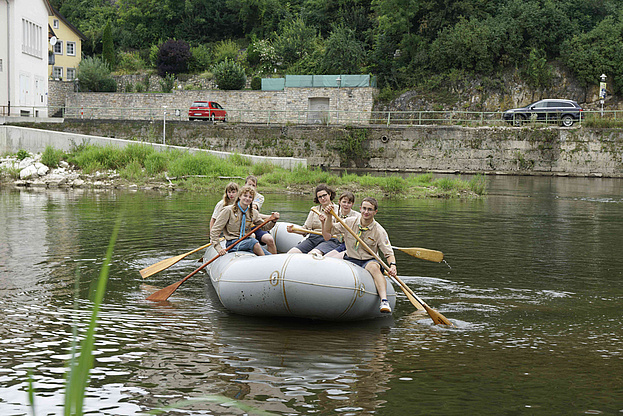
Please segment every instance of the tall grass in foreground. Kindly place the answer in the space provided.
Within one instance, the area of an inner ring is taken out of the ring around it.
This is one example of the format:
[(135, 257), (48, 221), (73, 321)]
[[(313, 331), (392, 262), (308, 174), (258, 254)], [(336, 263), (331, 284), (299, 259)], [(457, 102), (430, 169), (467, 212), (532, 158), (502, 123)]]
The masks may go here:
[[(94, 357), (93, 353), (98, 316), (106, 289), (113, 251), (119, 231), (122, 218), (122, 213), (117, 219), (109, 242), (104, 262), (101, 269), (93, 302), (91, 316), (85, 337), (80, 345), (80, 354), (77, 358), (78, 324), (74, 322), (72, 328), (71, 358), (68, 364), (69, 370), (65, 391), (64, 416), (80, 416), (84, 414), (84, 401), (89, 380), (89, 375), (94, 363)], [(247, 405), (227, 397), (215, 395), (180, 401), (172, 405), (152, 410), (148, 413), (155, 415), (203, 402), (210, 402), (231, 405), (249, 413), (265, 416), (270, 416), (274, 414)], [(28, 400), (33, 416), (36, 414), (35, 401), (35, 388), (32, 373), (28, 371)], [(75, 284), (74, 316), (77, 316), (78, 302), (79, 277), (77, 272)]]
[(99, 278), (93, 304), (91, 317), (85, 337), (81, 344), (79, 357), (76, 361), (76, 343), (77, 335), (74, 331), (72, 346), (72, 357), (69, 365), (70, 369), (66, 386), (65, 399), (65, 415), (83, 415), (84, 399), (88, 383), (89, 375), (94, 363), (93, 351), (95, 338), (95, 332), (97, 324), (97, 318), (103, 299), (105, 293), (112, 256), (113, 251), (120, 227), (122, 216), (119, 215), (113, 230)]

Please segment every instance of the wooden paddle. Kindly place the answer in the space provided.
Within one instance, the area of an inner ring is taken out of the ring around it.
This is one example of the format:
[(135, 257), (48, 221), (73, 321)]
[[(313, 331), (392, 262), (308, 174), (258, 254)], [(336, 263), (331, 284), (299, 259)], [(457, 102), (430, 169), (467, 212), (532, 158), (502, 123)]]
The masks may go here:
[[(444, 256), (442, 252), (434, 250), (422, 248), (404, 248), (392, 246), (393, 249), (399, 250), (414, 257), (424, 260), (435, 262), (441, 262)], [(322, 235), (322, 232), (318, 231), (310, 230), (300, 227), (293, 225), (292, 230), (298, 233), (306, 233), (311, 234)]]
[(145, 278), (168, 268), (175, 264), (184, 258), (198, 251), (205, 249), (211, 245), (211, 242), (200, 247), (186, 253), (170, 258), (160, 261), (156, 263), (141, 270), (140, 271), (141, 277)]
[[(167, 300), (175, 291), (180, 286), (187, 280), (194, 275), (211, 263), (220, 257), (220, 255), (218, 255), (213, 258), (205, 263), (201, 266), (195, 270), (183, 279), (175, 283), (157, 291), (148, 297), (147, 296), (147, 300), (156, 301), (156, 302), (163, 301)], [(237, 240), (224, 250), (228, 251), (238, 244), (241, 241), (247, 238), (256, 231), (263, 226), (274, 219), (276, 218), (272, 215), (259, 225), (254, 228), (245, 235)]]
[(444, 256), (441, 251), (432, 250), (423, 248), (405, 248), (392, 246), (393, 249), (396, 249), (401, 251), (412, 256), (420, 259), (438, 263), (443, 261)]
[[(417, 305), (418, 304), (425, 309), (435, 324), (442, 324), (450, 326), (454, 326), (451, 322), (440, 313), (431, 308), (412, 291), (398, 276), (392, 277), (400, 286), (414, 306), (419, 309)], [(375, 259), (380, 264), (387, 270), (390, 269), (378, 255), (378, 254), (371, 250), (369, 246), (332, 210), (330, 212), (342, 225), (351, 235), (357, 239), (357, 240)]]
[[(307, 229), (293, 225), (292, 228), (292, 232), (298, 233), (300, 234), (304, 233), (309, 234), (322, 235), (322, 232), (320, 231), (316, 231)], [(335, 238), (337, 238), (337, 236), (332, 236)]]

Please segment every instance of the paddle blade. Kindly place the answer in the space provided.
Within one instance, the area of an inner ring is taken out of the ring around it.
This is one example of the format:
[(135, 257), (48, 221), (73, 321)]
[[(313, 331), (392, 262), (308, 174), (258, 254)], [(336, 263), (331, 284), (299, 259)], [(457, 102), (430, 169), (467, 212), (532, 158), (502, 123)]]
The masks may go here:
[(432, 250), (423, 248), (410, 248), (392, 247), (412, 256), (418, 258), (429, 261), (435, 262), (439, 262), (443, 261), (444, 256), (441, 251)]
[(210, 243), (204, 245), (186, 253), (167, 259), (162, 260), (157, 263), (140, 270), (141, 277), (145, 278), (168, 268), (175, 264), (184, 258), (196, 252), (204, 249), (210, 246), (212, 244)]
[(444, 325), (452, 327), (455, 325), (444, 316), (442, 314), (431, 308), (427, 305), (424, 305), (425, 308), (427, 312), (435, 324), (440, 325)]
[(157, 273), (170, 267), (178, 262), (188, 255), (184, 254), (167, 259), (158, 262), (139, 271), (141, 275), (144, 279), (145, 278)]
[(152, 301), (158, 302), (165, 301), (174, 293), (181, 284), (187, 279), (185, 278), (175, 283), (157, 291), (145, 299)]

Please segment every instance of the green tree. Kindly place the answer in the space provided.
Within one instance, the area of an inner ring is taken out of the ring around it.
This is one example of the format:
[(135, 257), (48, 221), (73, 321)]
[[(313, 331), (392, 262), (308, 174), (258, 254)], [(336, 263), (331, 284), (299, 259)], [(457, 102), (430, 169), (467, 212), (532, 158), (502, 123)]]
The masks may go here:
[(467, 70), (478, 73), (488, 74), (494, 71), (498, 55), (498, 49), (489, 25), (473, 17), (472, 19), (461, 19), (457, 24), (442, 31), (439, 36), (431, 45), (431, 60), (433, 64), (433, 70), (437, 72), (455, 69)]
[(533, 48), (530, 52), (524, 72), (524, 75), (528, 84), (537, 89), (542, 89), (548, 86), (552, 78), (552, 72), (551, 67), (548, 63), (544, 52)]
[(564, 44), (562, 55), (562, 60), (576, 75), (583, 85), (589, 85), (599, 83), (599, 78), (602, 73), (610, 76), (610, 82), (615, 93), (623, 93), (623, 75), (620, 70), (623, 66), (623, 23), (620, 18), (609, 16), (589, 32), (575, 36)]
[(323, 55), (322, 68), (323, 72), (327, 74), (355, 74), (360, 73), (362, 65), (364, 61), (365, 53), (363, 45), (356, 38), (355, 31), (343, 25), (338, 25), (334, 29), (325, 43), (325, 54)]
[(307, 56), (313, 53), (316, 47), (318, 39), (315, 29), (306, 25), (300, 17), (296, 19), (286, 22), (281, 29), (273, 43), (275, 51), (283, 66), (287, 68)]
[(105, 62), (107, 62), (110, 68), (113, 69), (115, 68), (116, 64), (114, 44), (111, 31), (111, 25), (108, 21), (103, 31), (102, 40), (102, 56)]
[(255, 35), (259, 38), (265, 38), (277, 30), (282, 22), (292, 20), (295, 14), (291, 11), (292, 3), (275, 0), (227, 0), (226, 3), (228, 8), (235, 11), (237, 18), (240, 23), (245, 34)]

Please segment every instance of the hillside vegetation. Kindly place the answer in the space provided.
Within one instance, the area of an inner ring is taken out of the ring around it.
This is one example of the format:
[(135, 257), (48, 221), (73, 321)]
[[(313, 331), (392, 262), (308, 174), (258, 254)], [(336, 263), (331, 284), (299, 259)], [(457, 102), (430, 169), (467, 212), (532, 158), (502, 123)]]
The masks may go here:
[(623, 3), (612, 0), (460, 0), (295, 0), (288, 2), (273, 0), (91, 0), (51, 0), (52, 5), (88, 37), (82, 47), (86, 56), (104, 56), (116, 72), (155, 70), (162, 61), (161, 47), (168, 41), (178, 42), (170, 52), (185, 62), (167, 73), (210, 73), (218, 63), (225, 61), (238, 63), (250, 77), (286, 74), (369, 74), (377, 76), (379, 86), (388, 97), (394, 92), (417, 88), (435, 89), (463, 78), (476, 77), (494, 83), (503, 72), (513, 71), (532, 89), (546, 89), (553, 83), (553, 64), (563, 67), (583, 87), (597, 84), (602, 73), (608, 76), (609, 92), (616, 94), (623, 90), (623, 9)]

